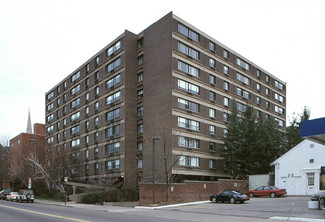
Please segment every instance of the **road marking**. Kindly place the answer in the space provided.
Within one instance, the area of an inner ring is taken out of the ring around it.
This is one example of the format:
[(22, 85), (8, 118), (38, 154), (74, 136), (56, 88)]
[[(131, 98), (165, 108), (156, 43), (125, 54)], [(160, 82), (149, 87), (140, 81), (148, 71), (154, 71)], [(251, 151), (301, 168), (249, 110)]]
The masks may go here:
[(3, 207), (12, 209), (21, 211), (31, 213), (37, 214), (45, 216), (58, 218), (60, 219), (64, 219), (72, 221), (81, 222), (89, 222), (91, 221), (84, 220), (68, 217), (56, 215), (44, 213), (39, 212), (35, 211), (27, 210), (14, 207), (7, 206), (0, 204), (0, 207)]
[(303, 218), (287, 217), (272, 217), (268, 219), (271, 220), (276, 220), (289, 221), (293, 221), (308, 222), (325, 222), (325, 219), (317, 219), (307, 218)]

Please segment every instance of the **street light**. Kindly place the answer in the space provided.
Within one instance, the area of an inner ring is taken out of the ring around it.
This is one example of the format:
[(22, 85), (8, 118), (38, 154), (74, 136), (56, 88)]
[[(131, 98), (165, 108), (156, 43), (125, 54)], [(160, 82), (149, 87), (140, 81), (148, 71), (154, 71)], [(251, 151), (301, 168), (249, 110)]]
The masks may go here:
[(152, 175), (153, 191), (153, 204), (155, 204), (155, 148), (154, 150), (155, 146), (154, 147), (155, 143), (155, 140), (159, 140), (161, 138), (158, 136), (154, 136), (156, 137), (152, 137), (152, 166), (153, 164), (152, 169)]

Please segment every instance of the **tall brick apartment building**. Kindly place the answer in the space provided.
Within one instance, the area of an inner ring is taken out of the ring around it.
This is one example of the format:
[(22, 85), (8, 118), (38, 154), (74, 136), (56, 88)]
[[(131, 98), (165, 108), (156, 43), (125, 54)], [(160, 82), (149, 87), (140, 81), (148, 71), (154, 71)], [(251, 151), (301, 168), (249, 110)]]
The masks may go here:
[[(63, 148), (77, 164), (72, 169), (72, 174), (80, 181), (111, 179), (123, 180), (127, 184), (136, 184), (142, 181), (152, 181), (152, 138), (159, 135), (160, 139), (155, 141), (156, 155), (157, 182), (164, 182), (162, 151), (166, 143), (172, 154), (168, 159), (171, 172), (178, 180), (187, 179), (200, 179), (209, 180), (228, 176), (223, 171), (222, 159), (220, 155), (223, 149), (222, 137), (226, 130), (226, 125), (232, 104), (236, 104), (238, 111), (244, 112), (248, 104), (253, 106), (256, 117), (274, 118), (283, 130), (285, 126), (286, 94), (285, 83), (255, 64), (191, 25), (170, 13), (137, 35), (126, 31), (46, 93), (46, 146), (47, 150)], [(163, 126), (164, 130), (159, 130)]]

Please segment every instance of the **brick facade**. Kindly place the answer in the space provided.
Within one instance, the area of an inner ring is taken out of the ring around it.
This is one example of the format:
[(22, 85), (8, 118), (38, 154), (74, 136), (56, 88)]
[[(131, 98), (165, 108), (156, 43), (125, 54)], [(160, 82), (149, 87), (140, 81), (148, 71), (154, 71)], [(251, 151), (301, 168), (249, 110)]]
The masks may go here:
[[(227, 180), (221, 179), (217, 181), (184, 181), (184, 183), (177, 183), (171, 184), (170, 188), (170, 192), (169, 203), (175, 203), (190, 202), (208, 200), (210, 195), (221, 192), (227, 189), (234, 189), (244, 193), (248, 190), (248, 185), (247, 181), (239, 180)], [(144, 183), (139, 185), (139, 202), (140, 206), (144, 206), (153, 204), (152, 191), (152, 183)], [(166, 203), (166, 184), (159, 183), (155, 185), (155, 204)]]

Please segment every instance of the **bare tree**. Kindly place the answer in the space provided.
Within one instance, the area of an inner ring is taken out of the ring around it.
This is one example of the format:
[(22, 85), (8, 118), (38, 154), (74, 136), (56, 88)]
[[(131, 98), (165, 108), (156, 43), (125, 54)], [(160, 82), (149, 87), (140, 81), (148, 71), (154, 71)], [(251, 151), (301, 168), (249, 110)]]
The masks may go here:
[(157, 171), (162, 171), (164, 176), (164, 181), (166, 185), (166, 202), (170, 201), (169, 200), (170, 194), (170, 187), (176, 175), (172, 173), (173, 167), (178, 163), (178, 157), (172, 154), (173, 140), (173, 134), (171, 124), (172, 123), (171, 119), (167, 119), (163, 116), (159, 116), (156, 114), (155, 118), (155, 122), (152, 126), (151, 134), (145, 135), (145, 139), (148, 144), (151, 144), (152, 138), (154, 136), (159, 136), (159, 143), (157, 140), (157, 148), (156, 150), (158, 158), (158, 165), (162, 166), (163, 170), (158, 167)]

